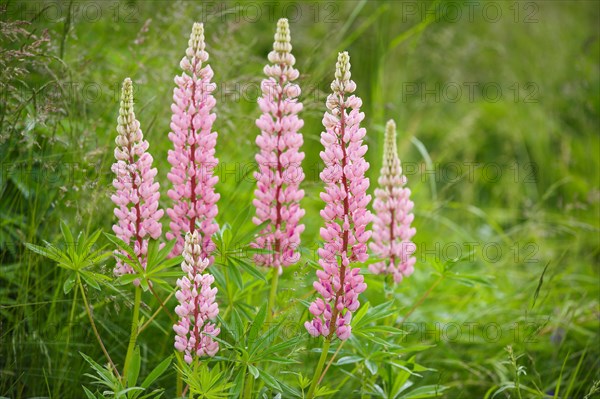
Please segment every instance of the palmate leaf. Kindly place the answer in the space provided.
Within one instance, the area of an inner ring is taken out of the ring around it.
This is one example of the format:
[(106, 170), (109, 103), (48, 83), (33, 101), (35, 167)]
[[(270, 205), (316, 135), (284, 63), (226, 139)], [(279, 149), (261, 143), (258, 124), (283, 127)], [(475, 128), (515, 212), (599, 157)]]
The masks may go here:
[(219, 365), (209, 368), (205, 362), (201, 364), (195, 363), (190, 367), (186, 363), (176, 367), (182, 375), (184, 381), (190, 386), (190, 393), (194, 398), (197, 393), (201, 398), (212, 399), (225, 399), (229, 397), (229, 389), (234, 385), (226, 379), (226, 372), (221, 370)]
[(61, 267), (72, 270), (71, 263), (68, 257), (54, 246), (50, 244), (46, 244), (46, 247), (42, 247), (34, 244), (29, 243), (25, 243), (25, 246), (31, 251), (37, 254), (48, 258), (56, 262), (60, 268)]
[(183, 259), (181, 255), (172, 258), (168, 258), (177, 240), (172, 240), (166, 244), (163, 248), (160, 248), (160, 243), (156, 240), (150, 240), (148, 247), (148, 255), (145, 270), (142, 266), (132, 247), (122, 240), (114, 235), (105, 233), (108, 239), (125, 253), (115, 253), (114, 256), (133, 268), (134, 273), (126, 274), (119, 277), (118, 282), (123, 285), (128, 284), (137, 279), (139, 279), (140, 284), (144, 291), (148, 291), (150, 282), (165, 288), (169, 291), (173, 290), (172, 285), (164, 279), (179, 277), (183, 274), (178, 268), (173, 270), (173, 267), (181, 263)]
[(95, 374), (83, 374), (95, 380), (97, 384), (103, 385), (108, 388), (113, 390), (117, 389), (121, 389), (121, 385), (118, 377), (113, 374), (112, 368), (104, 367), (97, 363), (93, 359), (81, 352), (79, 352), (84, 359), (92, 368), (95, 372)]
[(75, 244), (72, 233), (67, 225), (64, 221), (61, 221), (60, 225), (60, 229), (63, 236), (66, 248), (66, 252), (68, 253), (70, 258), (75, 261)]
[(109, 282), (111, 278), (99, 273), (92, 272), (86, 269), (103, 262), (110, 256), (110, 252), (104, 250), (105, 247), (100, 248), (90, 254), (92, 248), (101, 234), (101, 230), (98, 230), (88, 237), (80, 233), (76, 244), (73, 240), (73, 236), (67, 225), (63, 222), (61, 228), (65, 250), (61, 249), (50, 243), (46, 242), (44, 247), (29, 243), (25, 244), (28, 249), (35, 253), (48, 258), (55, 262), (60, 267), (74, 272), (68, 275), (63, 285), (63, 293), (68, 294), (80, 278), (89, 285), (96, 289), (100, 289), (100, 284)]
[[(139, 263), (139, 259), (130, 245), (115, 235), (107, 233), (103, 233), (107, 238), (121, 250), (125, 252), (129, 256), (127, 257), (122, 254), (119, 258), (126, 262), (138, 273), (143, 273), (143, 266)], [(117, 256), (119, 254), (114, 254)]]

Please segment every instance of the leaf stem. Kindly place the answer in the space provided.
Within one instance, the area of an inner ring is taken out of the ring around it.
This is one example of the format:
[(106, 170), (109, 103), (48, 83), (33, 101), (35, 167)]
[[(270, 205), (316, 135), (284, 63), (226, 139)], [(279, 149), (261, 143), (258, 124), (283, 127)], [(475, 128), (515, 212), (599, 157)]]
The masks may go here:
[(308, 393), (306, 397), (308, 399), (313, 399), (318, 384), (322, 378), (321, 373), (327, 357), (329, 348), (331, 343), (331, 339), (325, 338), (324, 341), (321, 355), (314, 374)]
[(93, 318), (91, 311), (85, 292), (83, 285), (80, 278), (79, 273), (77, 276), (77, 284), (81, 292), (87, 314), (89, 319), (95, 336), (102, 350), (110, 365), (113, 369), (119, 379), (120, 377), (119, 373), (106, 348), (100, 336)]
[(135, 292), (133, 313), (132, 317), (131, 330), (127, 352), (126, 354), (123, 372), (123, 384), (126, 385), (127, 372), (130, 364), (139, 331), (139, 312), (141, 300), (141, 289), (139, 286), (135, 288)]

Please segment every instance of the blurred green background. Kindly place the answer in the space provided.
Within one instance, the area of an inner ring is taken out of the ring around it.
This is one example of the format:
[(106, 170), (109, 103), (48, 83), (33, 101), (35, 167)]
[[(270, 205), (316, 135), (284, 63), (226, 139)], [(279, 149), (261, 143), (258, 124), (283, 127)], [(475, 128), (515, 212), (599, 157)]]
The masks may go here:
[[(23, 242), (56, 241), (62, 219), (75, 231), (111, 230), (111, 166), (120, 85), (125, 76), (134, 79), (136, 112), (157, 167), (166, 207), (168, 134), (173, 83), (194, 20), (204, 22), (209, 62), (215, 72), (219, 170), (219, 224), (231, 223), (252, 200), (258, 88), (278, 17), (289, 18), (304, 107), (306, 217), (303, 244), (311, 254), (318, 245), (319, 216), (321, 121), (338, 51), (349, 51), (358, 96), (363, 100), (372, 192), (381, 164), (383, 125), (392, 117), (398, 125), (398, 144), (415, 207), (417, 261), (414, 274), (399, 285), (392, 296), (399, 308), (395, 323), (406, 330), (405, 345), (433, 345), (417, 354), (418, 363), (428, 367), (416, 385), (444, 384), (446, 398), (476, 398), (495, 392), (516, 379), (506, 348), (509, 344), (526, 372), (520, 375), (521, 383), (553, 396), (560, 380), (564, 391), (572, 380), (571, 397), (583, 397), (599, 377), (600, 144), (599, 5), (594, 1), (481, 2), (375, 1), (273, 2), (111, 1), (2, 1), (0, 139), (1, 180), (0, 191), (0, 396), (80, 398), (87, 368), (77, 351), (102, 358), (80, 304), (75, 307), (75, 326), (67, 325), (72, 299), (62, 294), (62, 272), (51, 263), (24, 250)], [(105, 340), (120, 362), (128, 332), (130, 292), (92, 293), (92, 303)], [(171, 330), (166, 316), (151, 334), (141, 336), (142, 352), (151, 366), (172, 351)], [(315, 272), (301, 265), (287, 269), (281, 281), (283, 302), (307, 294)], [(381, 278), (370, 275), (363, 299), (377, 305), (388, 299)], [(328, 374), (331, 386), (343, 379), (352, 366), (335, 366)], [(439, 265), (453, 265), (451, 278), (438, 279), (434, 272)], [(304, 308), (297, 304), (298, 334), (303, 334)], [(375, 378), (366, 365), (355, 371), (356, 378)], [(507, 388), (496, 397), (514, 397), (515, 392)], [(355, 397), (343, 388), (338, 397)], [(150, 313), (154, 305), (150, 298), (144, 311)]]

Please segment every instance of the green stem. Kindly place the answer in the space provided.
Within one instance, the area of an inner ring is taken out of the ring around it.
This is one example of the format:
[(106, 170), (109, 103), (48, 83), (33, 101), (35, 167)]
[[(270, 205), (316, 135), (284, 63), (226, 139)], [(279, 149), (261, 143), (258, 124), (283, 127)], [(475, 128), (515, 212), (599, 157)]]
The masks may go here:
[(323, 369), (328, 353), (331, 342), (329, 339), (325, 338), (320, 358), (312, 380), (312, 382), (306, 397), (308, 399), (313, 399), (318, 383), (321, 378), (321, 372)]
[(135, 287), (135, 293), (133, 313), (132, 319), (131, 330), (128, 347), (125, 360), (123, 372), (123, 384), (126, 385), (127, 372), (129, 367), (137, 339), (139, 331), (139, 312), (141, 300), (141, 287)]
[(254, 384), (254, 376), (249, 372), (248, 372), (244, 386), (243, 398), (245, 399), (249, 399), (252, 397), (252, 393)]
[(270, 293), (268, 303), (266, 319), (267, 322), (265, 327), (269, 328), (269, 323), (272, 319), (274, 309), (276, 300), (277, 293), (277, 289), (279, 277), (279, 270), (274, 268), (273, 271), (274, 273), (270, 289)]
[(92, 327), (92, 329), (99, 343), (102, 350), (110, 365), (113, 369), (117, 376), (117, 377), (121, 378), (116, 367), (105, 347), (101, 338), (98, 331), (91, 312), (91, 309), (88, 302), (83, 285), (78, 274), (77, 279), (77, 284), (79, 287), (84, 303), (86, 311)]
[(183, 384), (180, 373), (178, 372), (176, 376), (176, 397), (178, 398), (182, 398)]
[[(240, 390), (242, 393), (243, 395), (245, 392), (246, 386), (246, 379), (245, 377), (242, 381), (242, 386)], [(244, 376), (248, 370), (245, 364), (240, 372), (240, 374), (241, 372)]]

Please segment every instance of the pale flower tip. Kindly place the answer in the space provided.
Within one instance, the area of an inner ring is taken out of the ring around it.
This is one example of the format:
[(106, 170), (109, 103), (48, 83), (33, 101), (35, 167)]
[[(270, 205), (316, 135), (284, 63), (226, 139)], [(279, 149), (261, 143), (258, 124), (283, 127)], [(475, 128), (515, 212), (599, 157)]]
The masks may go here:
[(395, 134), (396, 126), (396, 125), (393, 119), (391, 119), (387, 121), (386, 126), (386, 132), (394, 132)]
[(351, 82), (350, 62), (350, 58), (347, 51), (338, 53), (338, 58), (336, 64), (335, 79), (332, 83), (331, 87), (333, 91), (339, 95), (344, 95), (344, 93), (350, 93), (354, 91), (356, 86), (352, 80)]
[(293, 65), (292, 59), (288, 59), (290, 53), (292, 49), (291, 42), (291, 38), (288, 20), (286, 18), (282, 18), (278, 20), (276, 32), (274, 38), (273, 50), (278, 53), (283, 57), (278, 63), (284, 63), (289, 65)]
[(278, 30), (283, 30), (289, 28), (289, 23), (287, 18), (280, 18), (278, 21), (277, 28), (278, 26)]
[(204, 28), (203, 23), (199, 22), (194, 22), (192, 29), (192, 38), (195, 39), (199, 39), (201, 35), (202, 36), (204, 32)]
[(188, 43), (188, 48), (186, 52), (186, 55), (191, 58), (193, 56), (199, 51), (203, 51), (205, 46), (204, 39), (204, 28), (203, 23), (197, 22), (193, 23), (192, 31)]
[(122, 95), (121, 99), (124, 104), (120, 105), (123, 107), (128, 105), (132, 102), (133, 98), (133, 84), (131, 78), (128, 77), (124, 79), (122, 86)]

